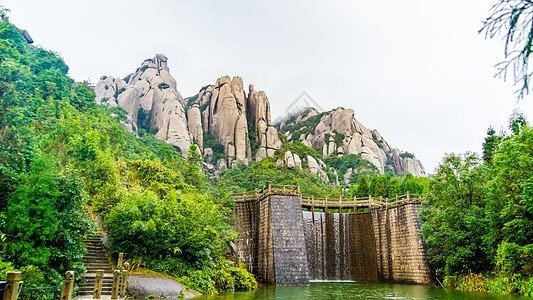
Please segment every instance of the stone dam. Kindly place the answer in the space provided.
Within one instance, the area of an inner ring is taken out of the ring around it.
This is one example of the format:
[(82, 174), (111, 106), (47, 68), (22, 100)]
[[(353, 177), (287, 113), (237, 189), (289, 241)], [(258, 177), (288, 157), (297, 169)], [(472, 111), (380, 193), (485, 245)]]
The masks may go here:
[[(235, 227), (240, 235), (236, 243), (239, 259), (246, 264), (248, 271), (256, 275), (257, 280), (266, 284), (287, 285), (304, 285), (313, 280), (375, 281), (422, 284), (428, 284), (432, 282), (422, 239), (419, 233), (420, 225), (418, 214), (421, 198), (410, 196), (391, 199), (374, 199), (370, 198), (343, 200), (318, 200), (301, 197), (296, 187), (274, 188), (270, 186), (260, 192), (256, 191), (235, 197), (236, 207)], [(368, 208), (368, 211), (356, 212), (358, 208)]]

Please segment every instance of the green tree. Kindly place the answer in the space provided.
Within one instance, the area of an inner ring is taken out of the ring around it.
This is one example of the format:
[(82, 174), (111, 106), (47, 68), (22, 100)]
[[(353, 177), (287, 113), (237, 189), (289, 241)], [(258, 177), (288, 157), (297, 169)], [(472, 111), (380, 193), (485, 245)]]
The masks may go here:
[(368, 182), (368, 178), (367, 180), (366, 176), (360, 176), (357, 183), (357, 189), (356, 193), (357, 197), (368, 197), (370, 194), (370, 190)]
[(501, 136), (496, 135), (494, 129), (490, 126), (487, 132), (487, 136), (483, 144), (483, 161), (487, 164), (492, 164), (492, 160), (493, 156), (502, 140)]
[(187, 155), (187, 159), (184, 172), (185, 180), (187, 183), (192, 185), (201, 190), (206, 189), (206, 177), (202, 170), (202, 158), (197, 145), (193, 144), (189, 148)]
[(19, 186), (10, 196), (7, 212), (7, 218), (6, 222), (7, 232), (11, 237), (10, 252), (16, 260), (18, 266), (32, 265), (43, 268), (47, 268), (49, 264), (49, 260), (52, 254), (50, 243), (54, 240), (59, 224), (58, 216), (55, 207), (57, 198), (59, 194), (57, 177), (53, 172), (53, 168), (49, 158), (41, 156), (35, 159), (31, 164), (31, 170), (29, 175), (22, 175)]
[(429, 184), (429, 194), (420, 211), (420, 217), (423, 223), (421, 233), (428, 247), (427, 253), (432, 268), (440, 279), (447, 275), (464, 274), (471, 272), (478, 272), (491, 270), (491, 262), (484, 244), (484, 237), (488, 228), (488, 223), (485, 216), (485, 207), (487, 192), (485, 183), (487, 179), (485, 166), (481, 165), (480, 160), (476, 154), (468, 152), (462, 156), (452, 154), (444, 158), (435, 175)]
[(528, 246), (533, 247), (533, 151), (533, 129), (527, 126), (522, 128), (519, 134), (511, 136), (503, 141), (494, 156), (493, 166), (489, 183), (490, 191), (490, 199), (486, 209), (488, 218), (490, 222), (490, 229), (486, 240), (491, 246), (492, 251), (496, 250), (501, 242), (515, 243), (520, 246)]
[(400, 193), (405, 194), (408, 192), (412, 194), (420, 194), (422, 193), (424, 188), (422, 184), (411, 174), (409, 173), (403, 177), (399, 188), (400, 192)]
[(384, 175), (374, 175), (371, 180), (370, 185), (370, 194), (375, 197), (380, 197), (380, 196), (385, 198), (388, 197), (389, 183), (389, 177), (388, 177)]

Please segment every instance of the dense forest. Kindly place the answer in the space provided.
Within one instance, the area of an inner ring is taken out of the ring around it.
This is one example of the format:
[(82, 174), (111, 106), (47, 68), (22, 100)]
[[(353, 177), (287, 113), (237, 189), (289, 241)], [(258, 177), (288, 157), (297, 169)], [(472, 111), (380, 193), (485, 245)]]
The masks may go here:
[(451, 154), (444, 158), (428, 187), (429, 193), (420, 215), (422, 222), (422, 234), (428, 246), (428, 256), (436, 277), (446, 287), (468, 290), (490, 291), (495, 293), (514, 294), (533, 296), (533, 214), (533, 128), (527, 125), (525, 117), (520, 113), (514, 113), (509, 122), (510, 134), (502, 133), (498, 135), (490, 127), (484, 144), (482, 158), (475, 153), (469, 152), (462, 155)]

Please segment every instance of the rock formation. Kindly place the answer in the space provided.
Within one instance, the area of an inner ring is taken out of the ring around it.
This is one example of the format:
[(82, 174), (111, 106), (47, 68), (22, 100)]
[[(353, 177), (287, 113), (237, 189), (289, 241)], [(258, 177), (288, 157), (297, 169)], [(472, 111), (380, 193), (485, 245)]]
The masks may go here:
[[(413, 155), (391, 147), (376, 130), (371, 130), (362, 125), (354, 116), (354, 110), (341, 108), (322, 113), (313, 108), (309, 107), (298, 113), (289, 115), (275, 127), (272, 123), (270, 103), (265, 91), (256, 91), (251, 83), (246, 93), (242, 78), (225, 76), (218, 78), (214, 84), (203, 87), (197, 95), (184, 99), (178, 91), (176, 81), (170, 74), (166, 57), (158, 53), (154, 58), (145, 60), (137, 70), (123, 79), (104, 75), (94, 88), (97, 103), (124, 108), (128, 115), (127, 120), (120, 123), (131, 133), (142, 135), (145, 130), (154, 133), (156, 138), (164, 140), (179, 149), (185, 157), (192, 142), (197, 144), (206, 161), (205, 168), (215, 173), (225, 167), (231, 168), (239, 162), (246, 164), (253, 159), (258, 161), (264, 158), (274, 156), (277, 149), (282, 149), (282, 143), (278, 135), (278, 129), (283, 140), (293, 142), (297, 140), (321, 153), (324, 160), (331, 155), (341, 156), (356, 154), (373, 165), (382, 175), (387, 169), (397, 174), (411, 173), (416, 176), (425, 176), (425, 171), (421, 163)], [(301, 158), (295, 153), (287, 151), (277, 160), (276, 165), (282, 165), (288, 168), (303, 168), (307, 165), (309, 172), (316, 174), (323, 180), (328, 181), (324, 162), (307, 155)], [(365, 167), (354, 167), (343, 174), (337, 174), (332, 169), (336, 181), (349, 182), (350, 175), (363, 171)]]
[[(399, 152), (401, 151), (390, 147), (377, 130), (371, 130), (362, 125), (358, 120), (354, 118), (354, 113), (353, 109), (338, 108), (331, 111), (319, 114), (315, 109), (308, 108), (298, 115), (291, 115), (286, 117), (281, 123), (276, 125), (289, 140), (295, 132), (289, 132), (294, 127), (290, 126), (300, 123), (308, 125), (297, 129), (300, 130), (310, 127), (298, 137), (302, 143), (320, 151), (325, 158), (331, 155), (336, 155), (341, 156), (351, 154), (360, 154), (361, 158), (370, 162), (383, 174), (387, 168), (398, 174), (405, 174), (410, 173), (416, 176), (425, 176), (425, 171), (420, 161), (416, 160), (413, 155)], [(316, 118), (314, 123), (304, 122), (311, 119), (312, 117)], [(351, 173), (356, 170), (350, 170)]]
[(145, 60), (138, 69), (124, 79), (103, 76), (95, 87), (96, 103), (112, 106), (119, 106), (126, 110), (134, 125), (136, 125), (140, 107), (149, 117), (149, 126), (158, 130), (154, 137), (164, 140), (177, 148), (186, 156), (188, 149), (192, 142), (188, 127), (187, 120), (182, 102), (183, 98), (177, 90), (176, 81), (170, 74), (167, 63), (167, 58), (161, 54), (157, 54), (154, 58)]
[(271, 123), (270, 103), (266, 95), (263, 91), (255, 92), (253, 85), (249, 84), (249, 92), (247, 101), (249, 109), (249, 113), (248, 115), (255, 131), (256, 141), (259, 148), (256, 157), (256, 162), (268, 156), (272, 156), (276, 150), (281, 148), (282, 144), (278, 137), (278, 134), (276, 129)]

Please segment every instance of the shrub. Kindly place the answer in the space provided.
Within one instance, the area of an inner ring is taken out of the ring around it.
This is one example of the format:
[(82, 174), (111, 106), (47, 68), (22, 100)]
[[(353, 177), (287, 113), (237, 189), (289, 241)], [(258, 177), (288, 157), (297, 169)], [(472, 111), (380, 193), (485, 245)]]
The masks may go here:
[(163, 82), (163, 83), (158, 84), (158, 88), (161, 90), (162, 90), (166, 89), (170, 87), (168, 84)]

